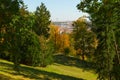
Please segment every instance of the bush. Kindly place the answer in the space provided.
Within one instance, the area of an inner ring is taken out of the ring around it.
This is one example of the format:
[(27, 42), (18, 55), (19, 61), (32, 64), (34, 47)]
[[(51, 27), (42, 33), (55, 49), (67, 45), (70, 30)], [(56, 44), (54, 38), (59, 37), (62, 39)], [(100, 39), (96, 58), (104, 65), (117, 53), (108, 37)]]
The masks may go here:
[(70, 53), (70, 49), (71, 48), (67, 47), (65, 48), (64, 49), (64, 54), (67, 55)]

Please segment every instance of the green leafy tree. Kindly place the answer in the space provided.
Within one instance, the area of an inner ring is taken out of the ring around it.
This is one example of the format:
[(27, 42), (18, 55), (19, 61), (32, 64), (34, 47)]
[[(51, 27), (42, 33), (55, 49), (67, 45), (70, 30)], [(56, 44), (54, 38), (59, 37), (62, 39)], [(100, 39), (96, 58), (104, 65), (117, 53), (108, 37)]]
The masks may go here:
[[(106, 80), (104, 79), (111, 80), (118, 80), (120, 79), (120, 75), (119, 75), (118, 71), (120, 71), (120, 69), (117, 67), (120, 67), (120, 59), (119, 47), (119, 39), (118, 37), (119, 33), (119, 28), (120, 28), (118, 24), (120, 18), (118, 18), (119, 12), (120, 10), (119, 9), (120, 1), (118, 0), (100, 0), (102, 1), (96, 0), (84, 0), (79, 4), (77, 5), (78, 9), (83, 11), (89, 13), (91, 21), (92, 21), (93, 27), (94, 32), (97, 34), (97, 37), (99, 41), (99, 44), (96, 50), (95, 57), (94, 62), (95, 60), (96, 66), (96, 71), (98, 74), (98, 78), (101, 80)], [(117, 75), (112, 75), (115, 74)]]
[(18, 13), (19, 9), (19, 0), (0, 0), (0, 6), (1, 4), (0, 9), (0, 27), (2, 27), (3, 23), (5, 26), (5, 24), (10, 22), (12, 18), (12, 16)]
[(77, 54), (79, 54), (82, 58), (84, 61), (85, 57), (85, 56), (89, 58), (92, 53), (93, 55), (96, 46), (93, 44), (95, 44), (96, 36), (90, 29), (87, 24), (87, 22), (84, 16), (78, 19), (78, 20), (73, 23), (74, 28), (73, 32), (74, 40), (74, 46), (77, 52)]
[[(1, 33), (0, 36), (3, 36), (1, 37), (0, 38), (0, 45), (2, 44), (2, 47), (0, 46), (0, 51), (4, 50), (2, 49), (3, 47), (7, 48), (6, 52), (7, 50), (9, 52), (10, 56), (9, 56), (13, 62), (15, 66), (14, 67), (15, 70), (19, 71), (19, 69), (20, 63), (24, 63), (24, 64), (36, 66), (40, 65), (41, 62), (41, 65), (43, 60), (45, 66), (51, 63), (52, 63), (52, 56), (49, 55), (51, 55), (53, 50), (50, 42), (43, 41), (43, 43), (40, 42), (39, 39), (38, 35), (42, 35), (46, 37), (48, 37), (48, 33), (49, 29), (48, 26), (50, 22), (48, 18), (50, 17), (49, 12), (50, 11), (47, 11), (44, 5), (45, 4), (41, 4), (41, 7), (44, 9), (38, 8), (41, 10), (40, 13), (41, 16), (39, 16), (39, 11), (36, 11), (36, 15), (33, 14), (26, 10), (26, 6), (24, 4), (21, 0), (20, 1), (16, 0), (12, 0), (4, 1), (2, 0), (0, 4), (1, 4), (0, 9), (1, 7), (0, 20), (0, 29)], [(40, 34), (36, 34), (37, 32), (32, 28), (35, 28), (35, 26), (40, 26), (41, 32)], [(47, 56), (44, 58), (41, 56), (45, 54)], [(38, 20), (39, 24), (36, 23), (37, 19)], [(44, 47), (42, 49), (42, 46), (46, 46), (44, 50)], [(47, 12), (49, 16), (45, 15)], [(7, 44), (3, 46), (3, 43)], [(3, 32), (4, 34), (4, 35), (2, 34)], [(45, 13), (43, 12), (46, 11)], [(9, 21), (4, 21), (7, 20)], [(45, 49), (45, 53), (44, 51)], [(8, 9), (9, 8), (11, 9)], [(42, 17), (44, 18), (41, 18)], [(42, 45), (43, 44), (45, 45)]]
[[(25, 64), (32, 65), (38, 65), (40, 57), (39, 59), (40, 54), (39, 56), (40, 46), (39, 39), (38, 35), (37, 35), (33, 32), (32, 31), (32, 25), (33, 23), (31, 21), (31, 16), (30, 19), (28, 15), (28, 17), (18, 16), (14, 16), (14, 17), (11, 23), (10, 24), (8, 35), (9, 43), (8, 41), (9, 47), (9, 51), (11, 55), (12, 61), (14, 62), (15, 66), (15, 70), (19, 71), (19, 66), (21, 62), (25, 62)], [(25, 25), (28, 24), (30, 25)]]
[(40, 65), (41, 67), (45, 67), (50, 64), (53, 63), (53, 58), (54, 50), (53, 41), (45, 39), (47, 38), (43, 36), (40, 36), (40, 45), (41, 43), (40, 48)]
[[(55, 51), (57, 53), (64, 53), (64, 51), (66, 55), (67, 54), (70, 52), (69, 50), (70, 46), (70, 38), (69, 34), (65, 33), (67, 32), (60, 33), (60, 27), (52, 24), (50, 26), (50, 38), (53, 42)], [(67, 52), (68, 52), (68, 53), (67, 53)]]
[(32, 29), (32, 28), (34, 24), (34, 16), (27, 11), (26, 10), (24, 6), (24, 3), (19, 10), (19, 14), (18, 15), (14, 15), (11, 22), (10, 23), (8, 28), (7, 29), (6, 37), (8, 41), (7, 40), (8, 52), (10, 52), (10, 54), (11, 58), (15, 65), (15, 70), (19, 71), (19, 67), (20, 63), (23, 63), (29, 65), (38, 65), (40, 58), (39, 52), (40, 50), (40, 44), (38, 35), (33, 32)]
[(50, 36), (49, 35), (49, 26), (51, 22), (50, 19), (50, 13), (47, 9), (46, 7), (42, 2), (39, 8), (38, 6), (35, 12), (35, 27), (34, 25), (33, 29), (36, 33), (36, 34), (40, 36), (40, 35), (44, 35), (46, 37)]
[(8, 24), (10, 23), (14, 15), (17, 15), (19, 12), (19, 6), (22, 1), (18, 0), (0, 0), (0, 55), (5, 55), (1, 53), (7, 49), (7, 47), (6, 43), (8, 42), (6, 37), (7, 33), (7, 28), (9, 28)]

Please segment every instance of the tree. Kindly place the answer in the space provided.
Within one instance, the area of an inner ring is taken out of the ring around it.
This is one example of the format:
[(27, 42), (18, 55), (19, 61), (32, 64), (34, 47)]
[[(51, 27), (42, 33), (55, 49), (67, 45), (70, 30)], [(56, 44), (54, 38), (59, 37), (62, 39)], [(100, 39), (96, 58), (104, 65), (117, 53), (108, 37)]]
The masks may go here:
[[(48, 26), (50, 22), (48, 18), (50, 17), (49, 12), (50, 11), (47, 11), (44, 5), (45, 4), (41, 4), (41, 7), (44, 9), (39, 8), (40, 10), (40, 14), (41, 16), (39, 16), (39, 11), (36, 11), (36, 15), (34, 15), (28, 11), (27, 12), (26, 7), (24, 4), (21, 0), (10, 0), (4, 1), (2, 0), (0, 4), (1, 4), (0, 9), (1, 7), (0, 20), (0, 33), (1, 31), (0, 38), (0, 51), (4, 50), (2, 48), (7, 48), (6, 50), (9, 54), (10, 55), (9, 57), (14, 64), (15, 65), (14, 68), (15, 70), (19, 71), (20, 62), (28, 65), (37, 66), (43, 63), (42, 62), (43, 60), (44, 64), (42, 65), (47, 65), (51, 63), (52, 61), (51, 55), (53, 50), (52, 47), (52, 42), (46, 42), (47, 39), (45, 37), (45, 40), (43, 42), (39, 40), (39, 36), (34, 31), (35, 26), (37, 26), (41, 25), (40, 28), (43, 31), (41, 31), (39, 35), (41, 36), (42, 35), (48, 38), (48, 30), (49, 32)], [(43, 59), (42, 55), (46, 54), (45, 55), (47, 56)], [(41, 23), (37, 24), (36, 23), (37, 19), (40, 19), (37, 21)], [(46, 47), (44, 50), (44, 46)], [(15, 10), (16, 12), (12, 11)], [(43, 18), (41, 18), (42, 15)], [(45, 10), (45, 15), (44, 13)], [(45, 54), (44, 52), (45, 49)], [(41, 28), (42, 25), (42, 29)], [(49, 60), (48, 58), (49, 56)], [(39, 31), (38, 32), (39, 34)], [(2, 47), (1, 46), (2, 44)]]
[(69, 34), (65, 33), (62, 33), (61, 36), (62, 40), (61, 38), (62, 42), (61, 40), (61, 47), (65, 48), (70, 47), (70, 43)]
[(53, 63), (53, 56), (54, 52), (53, 41), (45, 39), (47, 38), (43, 36), (40, 36), (40, 64), (38, 64), (42, 67), (45, 67), (50, 64)]
[(10, 54), (11, 59), (15, 65), (14, 69), (18, 71), (19, 71), (19, 67), (20, 63), (23, 63), (29, 65), (38, 65), (40, 62), (40, 44), (38, 35), (33, 32), (32, 29), (32, 28), (34, 24), (34, 16), (32, 15), (27, 11), (26, 10), (24, 6), (23, 6), (19, 9), (19, 13), (18, 15), (14, 15), (10, 23), (9, 24), (9, 28), (7, 28), (6, 38), (7, 40), (8, 51)]
[(68, 33), (64, 32), (60, 34), (61, 38), (60, 45), (60, 51), (64, 53), (66, 55), (70, 53), (70, 37)]
[(4, 1), (6, 0), (1, 0), (0, 3), (1, 7), (0, 5), (0, 27), (2, 27), (3, 23), (5, 26), (5, 24), (10, 22), (12, 18), (12, 16), (18, 13), (19, 9), (19, 2), (21, 1), (17, 0), (10, 0)]
[(91, 31), (89, 25), (88, 27), (87, 22), (84, 16), (82, 17), (81, 17), (76, 21), (73, 23), (74, 28), (73, 32), (74, 40), (74, 46), (77, 52), (77, 54), (81, 55), (81, 56), (84, 61), (86, 55), (87, 58), (88, 56), (89, 58), (92, 53), (93, 55), (96, 46), (94, 45), (95, 43), (96, 35)]
[(52, 24), (50, 26), (50, 39), (53, 40), (54, 44), (55, 51), (58, 52), (67, 52), (63, 50), (69, 50), (70, 46), (70, 38), (69, 40), (70, 37), (68, 36), (70, 35), (65, 32), (61, 33), (60, 27)]
[(33, 29), (36, 33), (36, 34), (40, 36), (40, 35), (44, 35), (46, 37), (50, 36), (49, 35), (49, 26), (51, 22), (50, 19), (50, 13), (47, 9), (46, 7), (42, 2), (39, 8), (38, 6), (35, 12), (35, 27), (34, 25)]
[[(99, 44), (96, 50), (95, 56), (96, 58), (94, 60), (96, 64), (96, 71), (98, 74), (98, 78), (101, 80), (106, 80), (104, 79), (111, 80), (119, 80), (120, 76), (118, 72), (114, 70), (116, 66), (116, 69), (120, 70), (118, 67), (120, 67), (120, 60), (119, 62), (120, 58), (119, 57), (120, 53), (117, 51), (119, 51), (119, 47), (116, 46), (119, 45), (119, 42), (117, 42), (118, 36), (116, 36), (116, 33), (118, 29), (119, 31), (118, 25), (120, 17), (118, 20), (119, 10), (120, 12), (119, 7), (120, 2), (117, 0), (100, 0), (102, 1), (96, 0), (84, 0), (79, 4), (77, 6), (78, 9), (84, 11), (82, 12), (86, 12), (89, 13), (91, 21), (92, 21), (93, 27), (94, 32), (97, 34), (97, 39), (98, 37)], [(118, 76), (113, 75), (114, 73)]]
[(50, 27), (50, 40), (54, 42), (54, 44), (53, 42), (54, 46), (55, 52), (59, 52), (61, 42), (60, 44), (60, 40), (61, 40), (60, 34), (60, 30), (59, 26), (58, 26), (51, 24)]
[(17, 15), (19, 13), (19, 9), (20, 3), (23, 1), (17, 0), (0, 0), (0, 6), (1, 4), (0, 9), (0, 54), (2, 55), (1, 51), (2, 52), (5, 51), (7, 48), (6, 42), (7, 42), (6, 36), (7, 34), (7, 28), (9, 28), (8, 24), (10, 23), (14, 15)]
[[(40, 54), (39, 56), (40, 46), (39, 39), (38, 35), (37, 35), (33, 32), (32, 31), (32, 27), (31, 27), (33, 24), (32, 20), (31, 22), (31, 17), (29, 16), (25, 17), (21, 15), (17, 16), (14, 16), (13, 20), (12, 21), (9, 26), (10, 26), (8, 31), (8, 35), (7, 38), (9, 39), (8, 43), (9, 49), (8, 51), (10, 52), (12, 60), (13, 61), (15, 65), (14, 69), (18, 71), (19, 71), (19, 66), (21, 62), (24, 62), (24, 64), (31, 65), (38, 65), (39, 63), (40, 57), (39, 59)], [(25, 25), (28, 24), (30, 25)]]

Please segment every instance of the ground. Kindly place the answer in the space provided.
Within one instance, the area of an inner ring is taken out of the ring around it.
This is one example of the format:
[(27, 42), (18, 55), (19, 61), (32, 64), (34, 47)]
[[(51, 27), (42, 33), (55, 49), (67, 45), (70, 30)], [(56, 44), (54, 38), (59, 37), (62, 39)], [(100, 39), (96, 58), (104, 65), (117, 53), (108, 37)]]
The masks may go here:
[(28, 66), (21, 64), (20, 71), (20, 73), (17, 73), (17, 72), (13, 70), (13, 63), (2, 59), (0, 59), (0, 80), (96, 80), (97, 75), (96, 75), (91, 67), (92, 64), (87, 62), (84, 62), (78, 59), (71, 57), (67, 57), (62, 55), (58, 55), (56, 56), (55, 57), (55, 63), (53, 63), (53, 64), (46, 67), (47, 68), (38, 67), (34, 67)]

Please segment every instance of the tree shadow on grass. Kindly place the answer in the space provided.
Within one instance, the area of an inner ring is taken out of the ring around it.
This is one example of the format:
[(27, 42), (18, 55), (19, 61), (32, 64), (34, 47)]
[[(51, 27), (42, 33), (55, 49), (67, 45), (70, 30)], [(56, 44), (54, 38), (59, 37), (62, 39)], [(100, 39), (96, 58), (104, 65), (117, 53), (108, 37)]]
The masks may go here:
[[(83, 80), (85, 79), (77, 78), (70, 76), (59, 74), (51, 72), (44, 71), (42, 70), (36, 69), (33, 67), (34, 68), (23, 66), (21, 66), (20, 69), (20, 73), (12, 72), (10, 72), (6, 70), (0, 70), (3, 72), (15, 75), (20, 75), (25, 77), (26, 78), (34, 79), (37, 80)], [(11, 64), (0, 62), (0, 63), (3, 67), (13, 67), (13, 65)], [(8, 68), (10, 69), (12, 68)]]
[(2, 74), (0, 74), (0, 80), (13, 80), (13, 79), (9, 77)]
[(86, 62), (88, 61), (81, 60), (77, 58), (63, 55), (54, 55), (55, 63), (56, 63), (68, 66), (74, 66), (80, 68), (82, 68), (84, 70), (94, 70), (95, 68), (95, 66), (94, 68), (95, 64), (91, 62)]

